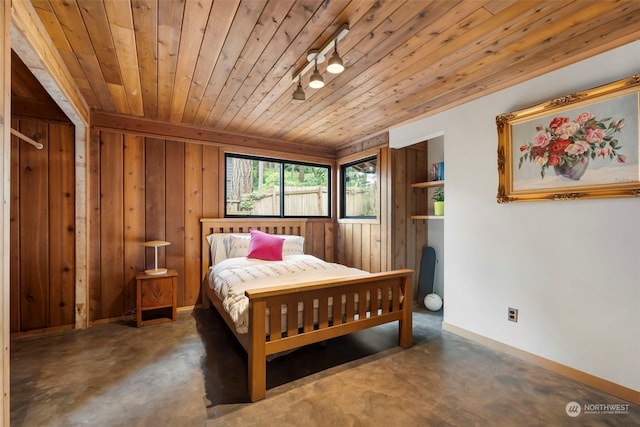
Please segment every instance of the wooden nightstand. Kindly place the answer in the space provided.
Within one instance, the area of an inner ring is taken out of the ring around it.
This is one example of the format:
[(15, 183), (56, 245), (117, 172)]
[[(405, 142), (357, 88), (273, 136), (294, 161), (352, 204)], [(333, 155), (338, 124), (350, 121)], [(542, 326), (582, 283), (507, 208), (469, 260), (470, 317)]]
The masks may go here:
[[(138, 327), (177, 320), (177, 270), (168, 270), (167, 274), (157, 275), (147, 275), (143, 273), (136, 274), (136, 305), (137, 327)], [(143, 312), (147, 311), (152, 315), (151, 311), (155, 311), (162, 316), (150, 319), (143, 319)]]

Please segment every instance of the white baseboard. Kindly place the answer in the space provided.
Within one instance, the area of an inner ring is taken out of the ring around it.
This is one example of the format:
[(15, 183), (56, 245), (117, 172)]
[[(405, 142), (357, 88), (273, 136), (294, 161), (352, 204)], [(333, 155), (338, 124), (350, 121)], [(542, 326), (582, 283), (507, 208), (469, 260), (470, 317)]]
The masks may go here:
[(443, 322), (442, 329), (446, 331), (507, 354), (558, 374), (569, 378), (591, 387), (632, 403), (640, 405), (640, 391), (635, 390), (609, 381), (570, 367), (519, 349), (458, 327), (445, 322)]

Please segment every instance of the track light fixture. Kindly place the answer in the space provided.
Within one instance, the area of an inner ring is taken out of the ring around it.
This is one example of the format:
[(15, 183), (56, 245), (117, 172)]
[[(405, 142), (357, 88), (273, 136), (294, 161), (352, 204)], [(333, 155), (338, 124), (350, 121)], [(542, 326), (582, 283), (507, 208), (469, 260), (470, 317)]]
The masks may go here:
[(298, 83), (298, 85), (296, 89), (293, 94), (293, 100), (298, 101), (304, 101), (306, 98), (305, 92), (303, 90), (301, 83), (301, 76), (299, 76)]
[(327, 71), (333, 74), (338, 74), (344, 71), (344, 66), (342, 60), (339, 55), (337, 49), (337, 38), (334, 41), (334, 52), (332, 56), (328, 62)]
[(308, 63), (301, 69), (298, 69), (293, 75), (293, 80), (298, 81), (298, 85), (296, 89), (293, 93), (293, 99), (297, 101), (303, 101), (306, 99), (301, 83), (302, 74), (303, 75), (310, 71), (313, 66), (314, 70), (310, 78), (309, 87), (316, 89), (324, 87), (324, 80), (318, 69), (318, 63), (324, 62), (329, 52), (333, 49), (333, 54), (328, 62), (327, 71), (333, 74), (341, 73), (345, 68), (342, 60), (337, 51), (337, 42), (343, 39), (349, 33), (349, 24), (343, 24), (331, 39), (320, 49), (313, 49), (308, 52), (307, 59)]
[(312, 88), (317, 89), (322, 88), (324, 85), (324, 81), (322, 76), (319, 72), (317, 66), (317, 58), (316, 56), (315, 63), (315, 68), (310, 80), (309, 86)]

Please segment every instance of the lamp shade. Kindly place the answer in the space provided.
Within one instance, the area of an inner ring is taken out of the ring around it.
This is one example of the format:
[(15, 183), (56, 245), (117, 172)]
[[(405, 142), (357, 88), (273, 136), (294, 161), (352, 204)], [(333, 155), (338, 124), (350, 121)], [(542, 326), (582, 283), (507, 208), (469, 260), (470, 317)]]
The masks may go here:
[(306, 98), (305, 91), (304, 93), (300, 80), (296, 89), (293, 94), (293, 100), (298, 101), (304, 101)]
[(165, 246), (170, 245), (170, 242), (158, 240), (154, 240), (152, 241), (148, 241), (144, 243), (144, 247), (154, 247), (154, 257), (155, 261), (153, 269), (147, 269), (143, 272), (148, 275), (158, 275), (167, 273), (168, 270), (165, 268), (158, 268), (158, 247), (162, 247)]
[(344, 72), (344, 66), (342, 60), (338, 54), (339, 53), (335, 52), (330, 59), (328, 63), (327, 70), (329, 72), (333, 74), (337, 74), (342, 72), (343, 70)]
[(167, 241), (155, 240), (151, 241), (148, 241), (144, 243), (144, 246), (147, 247), (160, 247), (170, 245), (171, 243)]
[(338, 53), (337, 48), (337, 39), (334, 46), (334, 52), (332, 56), (328, 62), (327, 71), (333, 74), (337, 74), (343, 72), (345, 67), (342, 60)]
[(324, 85), (324, 81), (322, 76), (319, 72), (317, 66), (317, 59), (316, 61), (316, 65), (313, 73), (311, 77), (309, 85), (311, 88), (318, 89), (323, 87)]

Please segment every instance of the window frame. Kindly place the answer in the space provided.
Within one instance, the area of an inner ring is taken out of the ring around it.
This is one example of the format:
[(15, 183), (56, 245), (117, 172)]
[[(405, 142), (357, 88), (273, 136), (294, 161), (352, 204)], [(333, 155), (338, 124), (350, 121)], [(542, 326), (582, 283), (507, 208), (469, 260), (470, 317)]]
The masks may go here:
[[(224, 213), (224, 218), (300, 218), (323, 219), (328, 219), (332, 218), (332, 166), (329, 164), (318, 163), (288, 159), (267, 157), (256, 155), (224, 152), (224, 178), (223, 185), (224, 193), (223, 197)], [(227, 162), (230, 157), (274, 163), (280, 164), (280, 196), (279, 205), (280, 215), (237, 215), (229, 214), (227, 210), (227, 193), (228, 189), (227, 182)], [(284, 164), (299, 165), (313, 167), (322, 168), (327, 170), (327, 215), (285, 215), (285, 171)]]
[[(338, 170), (339, 172), (339, 187), (338, 192), (339, 196), (338, 217), (338, 221), (344, 223), (379, 223), (380, 219), (380, 208), (381, 196), (380, 192), (381, 188), (380, 175), (380, 167), (379, 163), (380, 157), (378, 150), (376, 152), (339, 164)], [(377, 200), (376, 211), (375, 215), (359, 216), (346, 216), (346, 184), (345, 180), (346, 176), (346, 168), (375, 159), (376, 165), (376, 171), (377, 195), (376, 193)]]

